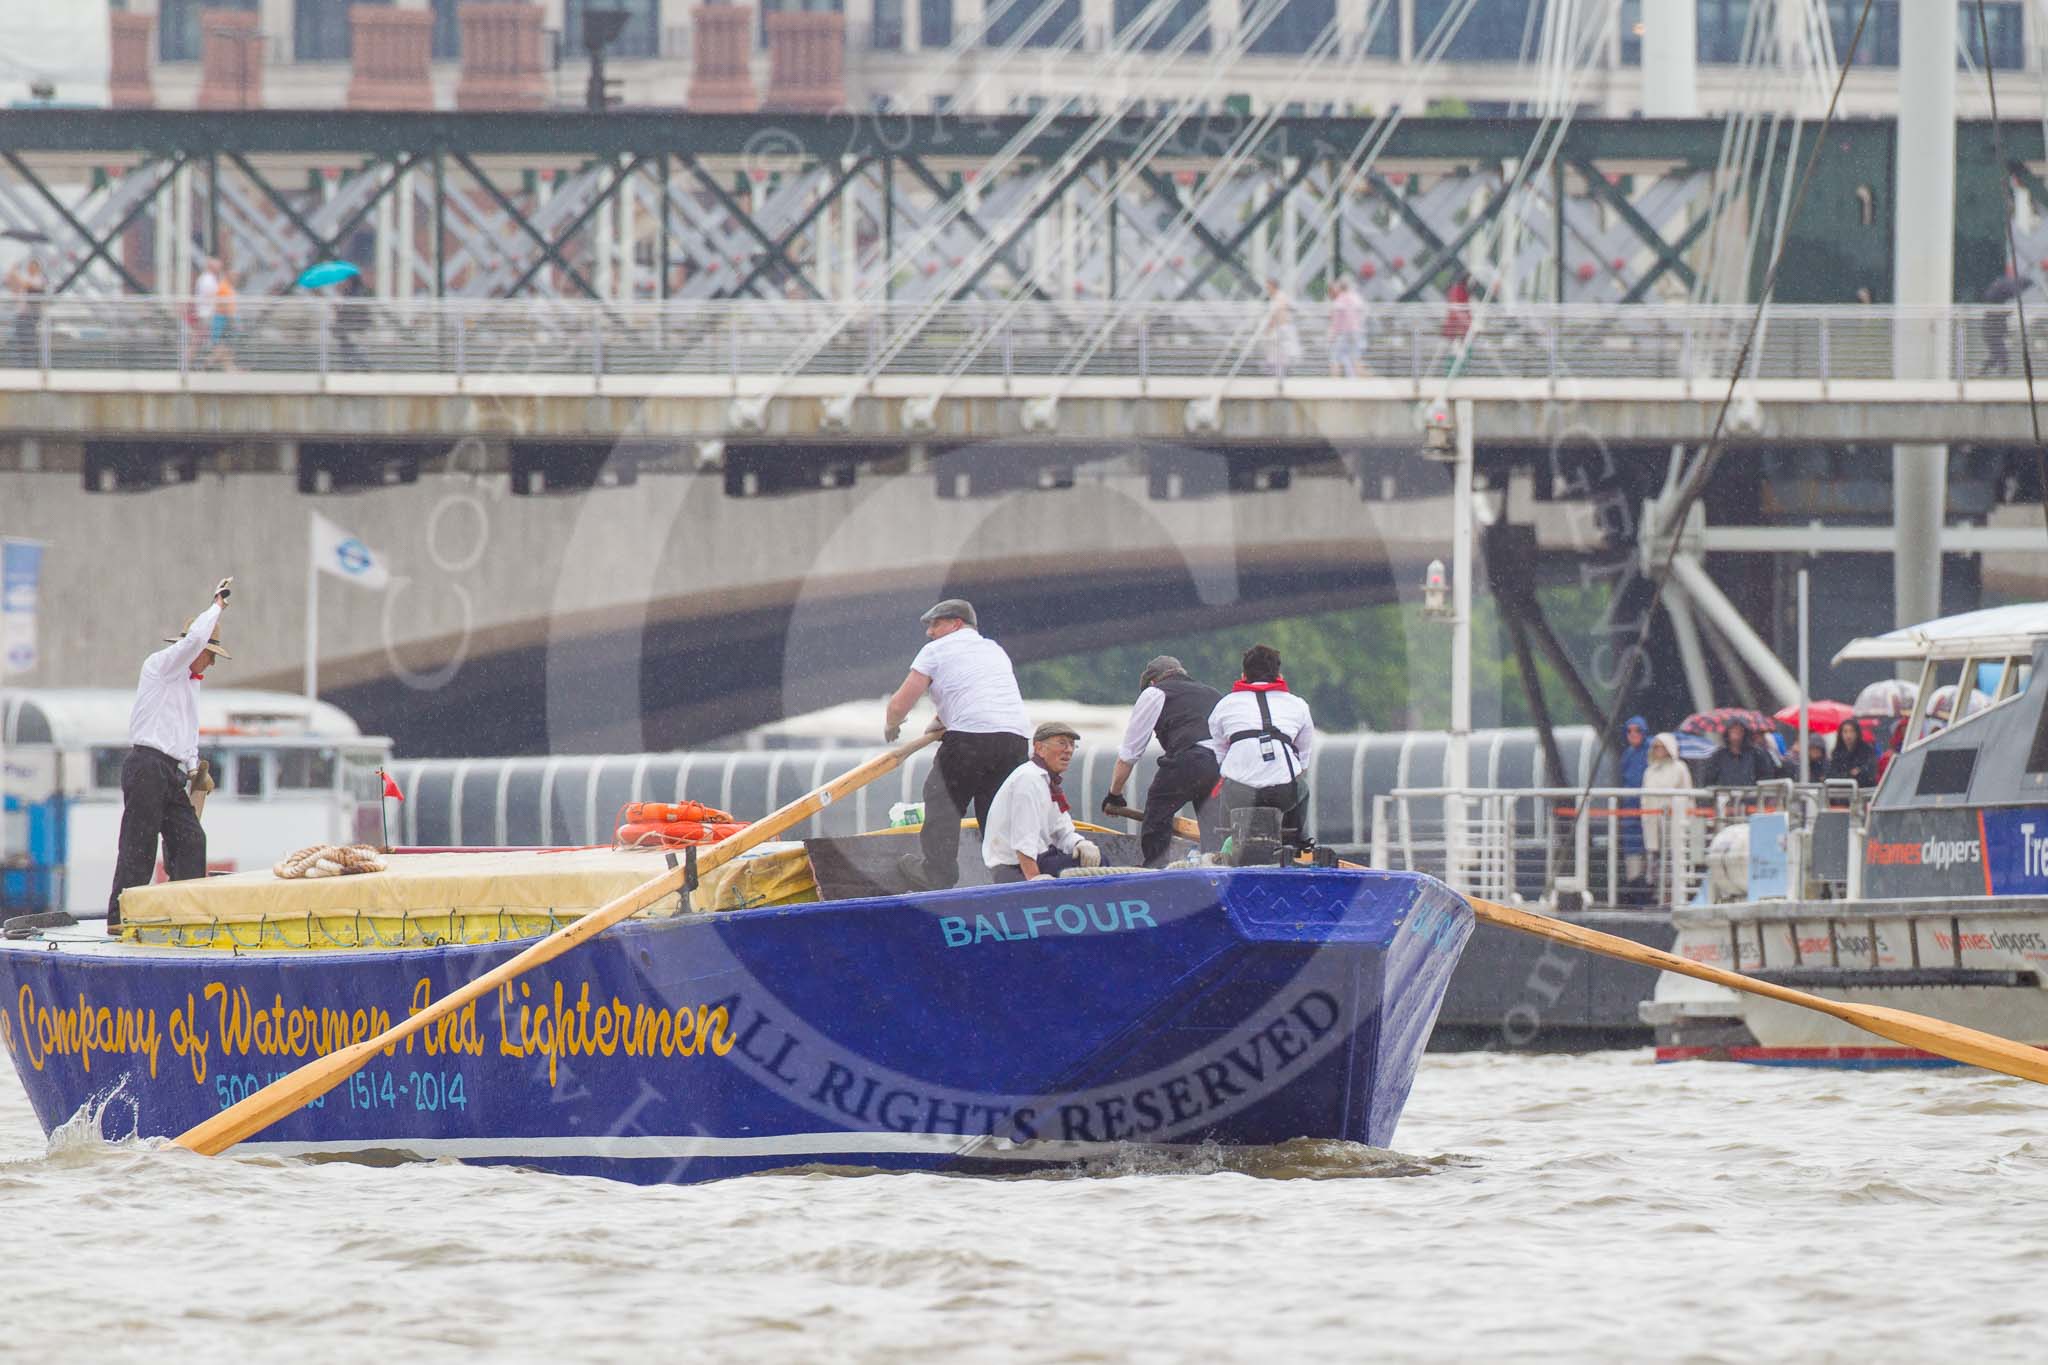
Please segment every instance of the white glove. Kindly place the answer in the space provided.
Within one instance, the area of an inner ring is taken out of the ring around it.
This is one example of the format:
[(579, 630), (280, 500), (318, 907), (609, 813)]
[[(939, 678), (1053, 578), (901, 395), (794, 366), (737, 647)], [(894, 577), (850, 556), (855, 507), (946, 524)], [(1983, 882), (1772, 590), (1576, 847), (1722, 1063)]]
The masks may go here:
[(896, 742), (900, 736), (901, 730), (901, 725), (886, 725), (883, 734), (884, 742), (892, 744)]
[(1029, 881), (1050, 880), (1055, 880), (1052, 874), (1042, 872), (1030, 878)]
[(1079, 841), (1075, 850), (1075, 855), (1080, 865), (1086, 867), (1098, 867), (1102, 865), (1102, 856), (1098, 847), (1091, 841), (1084, 838)]

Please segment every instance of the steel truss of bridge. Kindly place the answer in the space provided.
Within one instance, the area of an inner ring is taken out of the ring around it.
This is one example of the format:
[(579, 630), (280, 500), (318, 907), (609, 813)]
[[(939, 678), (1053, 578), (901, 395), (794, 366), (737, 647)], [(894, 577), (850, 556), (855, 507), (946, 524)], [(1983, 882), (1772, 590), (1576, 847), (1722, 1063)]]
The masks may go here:
[[(1570, 121), (1438, 119), (902, 115), (442, 114), (17, 110), (0, 112), (0, 228), (43, 245), (55, 293), (183, 293), (205, 254), (227, 258), (245, 296), (285, 292), (307, 265), (341, 257), (362, 266), (375, 294), (399, 298), (601, 297), (610, 299), (1225, 300), (1257, 297), (1270, 277), (1312, 296), (1335, 274), (1349, 274), (1374, 301), (1429, 300), (1477, 268), (1491, 228), (1510, 244), (1492, 260), (1544, 302), (1640, 302), (1694, 297), (1715, 221), (1749, 222), (1782, 195), (1783, 155), (1765, 180), (1739, 173), (1715, 185), (1725, 128), (1719, 120)], [(1885, 300), (1891, 279), (1893, 125), (1871, 120), (1836, 129), (1789, 243), (1779, 296), (1787, 301)], [(1995, 276), (2001, 239), (1996, 197), (1970, 192), (1959, 205), (1958, 279)], [(2015, 173), (2042, 201), (2040, 125), (2012, 123), (2002, 131)], [(1986, 165), (1989, 125), (1959, 129), (1959, 159)], [(1815, 152), (1811, 127), (1792, 161), (1802, 166)]]

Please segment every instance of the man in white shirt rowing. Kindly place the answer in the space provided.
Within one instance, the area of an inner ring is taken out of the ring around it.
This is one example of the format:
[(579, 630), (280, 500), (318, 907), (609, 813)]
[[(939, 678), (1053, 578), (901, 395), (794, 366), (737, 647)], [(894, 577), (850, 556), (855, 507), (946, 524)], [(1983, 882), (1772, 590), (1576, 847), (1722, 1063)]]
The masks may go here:
[(229, 597), (232, 579), (222, 579), (211, 604), (187, 625), (186, 632), (146, 658), (141, 668), (129, 724), (132, 746), (121, 767), (123, 809), (107, 922), (110, 934), (119, 927), (121, 892), (152, 880), (161, 841), (166, 876), (173, 881), (203, 877), (206, 869), (206, 838), (187, 791), (198, 762), (198, 699), (202, 678), (215, 659), (232, 657), (222, 648), (217, 627)]
[(1221, 749), (1209, 735), (1208, 720), (1221, 695), (1213, 688), (1192, 680), (1177, 657), (1161, 655), (1151, 660), (1141, 673), (1140, 687), (1103, 803), (1105, 813), (1125, 804), (1124, 789), (1136, 765), (1156, 736), (1164, 752), (1146, 794), (1140, 840), (1142, 860), (1147, 867), (1163, 866), (1171, 844), (1174, 817), (1182, 806), (1192, 804), (1198, 821), (1203, 821), (1205, 846), (1210, 843), (1208, 822), (1204, 819), (1218, 780)]
[(1079, 733), (1061, 722), (1048, 722), (1037, 727), (1032, 736), (1032, 759), (1013, 770), (1001, 785), (982, 825), (982, 855), (995, 883), (1019, 882), (1042, 876), (1054, 876), (1071, 867), (1100, 867), (1100, 849), (1076, 831), (1061, 779), (1072, 761)]
[(1029, 757), (1030, 727), (1010, 658), (999, 644), (980, 635), (972, 604), (962, 599), (945, 599), (921, 616), (929, 642), (918, 652), (903, 683), (887, 704), (884, 738), (892, 744), (915, 701), (930, 691), (944, 733), (924, 787), (924, 815), (919, 854), (904, 854), (898, 866), (914, 889), (946, 889), (958, 883), (960, 822), (970, 806), (986, 829), (991, 804), (1006, 777)]
[(1290, 693), (1282, 676), (1280, 654), (1268, 645), (1256, 645), (1243, 655), (1243, 676), (1212, 710), (1209, 720), (1210, 737), (1221, 747), (1222, 798), (1226, 812), (1263, 807), (1281, 811), (1283, 843), (1302, 848), (1308, 797), (1307, 767), (1315, 740), (1310, 706)]

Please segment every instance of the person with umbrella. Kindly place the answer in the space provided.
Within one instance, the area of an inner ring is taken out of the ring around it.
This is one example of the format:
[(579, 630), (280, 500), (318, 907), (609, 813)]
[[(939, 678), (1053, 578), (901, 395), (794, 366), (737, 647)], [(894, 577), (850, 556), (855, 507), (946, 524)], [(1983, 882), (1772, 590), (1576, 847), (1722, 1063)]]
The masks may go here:
[(1751, 786), (1780, 776), (1778, 761), (1761, 745), (1753, 742), (1749, 724), (1745, 720), (1730, 718), (1722, 729), (1722, 745), (1704, 761), (1700, 784), (1707, 786)]
[(1842, 720), (1838, 730), (1834, 749), (1826, 764), (1825, 775), (1828, 780), (1853, 780), (1860, 786), (1875, 786), (1878, 778), (1877, 752), (1874, 745), (1866, 741), (1859, 721), (1852, 716)]

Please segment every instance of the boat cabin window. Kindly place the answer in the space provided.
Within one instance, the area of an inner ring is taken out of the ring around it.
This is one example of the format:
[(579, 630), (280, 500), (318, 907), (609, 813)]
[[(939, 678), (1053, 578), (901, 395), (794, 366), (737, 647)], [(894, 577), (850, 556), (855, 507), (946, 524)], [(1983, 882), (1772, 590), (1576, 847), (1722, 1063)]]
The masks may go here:
[(1916, 796), (1963, 795), (1967, 793), (1977, 753), (1975, 748), (1938, 748), (1926, 752), (1915, 792)]
[(258, 752), (242, 752), (236, 756), (233, 789), (238, 797), (261, 798), (264, 794), (264, 775), (265, 755)]
[(92, 777), (91, 784), (93, 788), (119, 790), (121, 783), (121, 771), (128, 749), (101, 745), (91, 750), (92, 766)]
[(383, 756), (376, 750), (352, 750), (345, 753), (343, 761), (343, 780), (345, 789), (357, 802), (376, 802), (382, 795), (382, 783), (377, 771), (383, 762)]
[(333, 749), (287, 749), (279, 752), (276, 785), (279, 790), (330, 790), (335, 786), (336, 754)]
[(2044, 706), (2034, 735), (2025, 770), (2029, 774), (2048, 773), (2048, 706)]
[(12, 742), (19, 745), (52, 743), (52, 733), (47, 716), (41, 707), (29, 702), (23, 701), (14, 709)]

